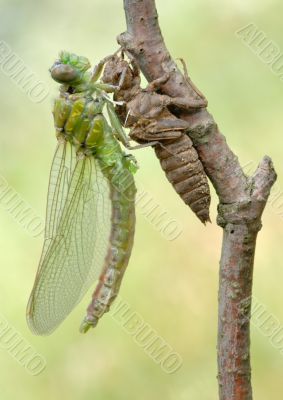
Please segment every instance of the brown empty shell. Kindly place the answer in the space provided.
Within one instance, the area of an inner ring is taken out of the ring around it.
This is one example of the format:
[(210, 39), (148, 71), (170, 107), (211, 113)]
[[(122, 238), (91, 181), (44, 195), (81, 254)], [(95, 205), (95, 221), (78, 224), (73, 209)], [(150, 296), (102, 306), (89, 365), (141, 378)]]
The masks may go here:
[(210, 199), (210, 192), (207, 178), (200, 160), (190, 138), (185, 134), (173, 141), (163, 141), (162, 144), (155, 146), (155, 152), (168, 179), (183, 200), (192, 210), (203, 223), (210, 221), (209, 213)]

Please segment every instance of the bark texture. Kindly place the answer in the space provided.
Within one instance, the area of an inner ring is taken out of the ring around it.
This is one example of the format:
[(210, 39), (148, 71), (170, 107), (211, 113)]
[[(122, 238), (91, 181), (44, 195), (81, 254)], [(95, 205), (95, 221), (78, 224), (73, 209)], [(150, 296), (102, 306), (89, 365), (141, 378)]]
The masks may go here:
[(188, 108), (172, 109), (176, 116), (190, 122), (189, 135), (193, 141), (206, 172), (219, 196), (218, 217), (217, 222), (223, 229), (223, 241), (220, 267), (218, 353), (219, 400), (252, 400), (250, 356), (250, 318), (253, 266), (257, 233), (261, 227), (261, 216), (276, 176), (271, 159), (266, 155), (252, 177), (246, 177), (235, 154), (231, 151), (213, 118), (205, 108), (199, 109), (195, 108), (202, 97), (201, 93), (192, 82), (184, 77), (171, 57), (166, 47), (159, 27), (157, 13), (154, 0), (124, 0), (124, 5), (128, 30), (118, 37), (118, 41), (134, 57), (148, 81), (152, 81), (170, 72), (170, 79), (161, 87), (161, 92), (172, 97), (182, 97)]

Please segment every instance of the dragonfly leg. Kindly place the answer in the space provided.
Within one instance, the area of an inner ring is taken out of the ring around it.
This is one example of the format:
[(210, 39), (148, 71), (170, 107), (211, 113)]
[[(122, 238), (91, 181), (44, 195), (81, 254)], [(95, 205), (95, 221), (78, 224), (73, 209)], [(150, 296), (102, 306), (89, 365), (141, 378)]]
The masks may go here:
[(169, 80), (170, 76), (171, 75), (167, 72), (162, 76), (154, 80), (147, 85), (146, 90), (148, 92), (155, 92), (159, 90), (163, 84), (164, 84)]
[(122, 143), (126, 148), (130, 148), (130, 144), (129, 139), (123, 128), (118, 116), (117, 115), (114, 107), (112, 103), (108, 102), (107, 103), (107, 110), (111, 124), (114, 134)]
[[(152, 141), (149, 143), (140, 143), (142, 144), (132, 146), (130, 143), (128, 135), (126, 134), (120, 121), (115, 111), (115, 109), (111, 103), (107, 103), (107, 109), (108, 113), (114, 133), (118, 140), (120, 140), (125, 147), (130, 150), (136, 150), (144, 148), (153, 146), (159, 143), (157, 138), (156, 138)], [(151, 139), (153, 138), (152, 136)]]
[(116, 52), (108, 56), (107, 56), (100, 61), (93, 69), (92, 73), (91, 82), (95, 82), (99, 79), (101, 75), (105, 64), (115, 56), (121, 49), (119, 48)]
[(151, 141), (153, 142), (144, 143), (137, 145), (126, 147), (130, 150), (137, 150), (149, 147), (152, 147), (158, 144), (160, 144), (160, 142), (158, 141)]
[(188, 71), (187, 65), (184, 59), (183, 58), (179, 58), (177, 59), (181, 62), (183, 69), (185, 78), (188, 83), (199, 96), (206, 102), (207, 102), (207, 100), (203, 93), (198, 89), (192, 81), (189, 76)]
[(95, 87), (107, 93), (112, 93), (116, 91), (116, 90), (120, 88), (119, 87), (115, 85), (106, 83), (97, 83), (96, 82)]
[(145, 123), (141, 122), (136, 124), (130, 131), (130, 138), (141, 144), (145, 143), (149, 143), (151, 145), (159, 144), (160, 141), (176, 140), (182, 136), (187, 127), (187, 126), (180, 125), (176, 124), (174, 127), (174, 121), (170, 120), (163, 119), (163, 120), (158, 121), (144, 120)]

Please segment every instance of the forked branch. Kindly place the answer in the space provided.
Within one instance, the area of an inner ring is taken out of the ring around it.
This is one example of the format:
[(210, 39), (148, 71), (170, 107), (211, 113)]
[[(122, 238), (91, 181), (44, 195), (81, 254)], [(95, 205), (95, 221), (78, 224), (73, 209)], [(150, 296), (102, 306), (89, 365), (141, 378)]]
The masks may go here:
[(193, 141), (206, 172), (212, 183), (219, 198), (218, 217), (217, 222), (224, 230), (220, 267), (218, 353), (218, 366), (219, 396), (220, 400), (252, 400), (250, 356), (250, 315), (254, 256), (257, 234), (261, 226), (261, 216), (276, 176), (271, 159), (265, 155), (253, 177), (246, 177), (235, 154), (231, 151), (213, 118), (205, 108), (199, 108), (204, 99), (195, 85), (182, 74), (166, 48), (160, 29), (154, 0), (124, 0), (124, 5), (127, 23), (127, 31), (118, 37), (118, 41), (134, 58), (149, 82), (159, 78), (169, 73), (170, 77), (161, 88), (162, 93), (175, 98), (182, 98), (185, 107), (173, 110), (177, 116), (190, 123), (189, 135)]

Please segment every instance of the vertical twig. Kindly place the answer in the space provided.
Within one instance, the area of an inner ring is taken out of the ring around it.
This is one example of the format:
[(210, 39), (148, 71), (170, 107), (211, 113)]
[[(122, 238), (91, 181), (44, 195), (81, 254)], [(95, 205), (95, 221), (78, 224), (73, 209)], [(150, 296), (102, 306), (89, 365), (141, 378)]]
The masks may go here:
[[(265, 156), (254, 175), (250, 178), (246, 177), (239, 163), (237, 158), (228, 146), (224, 137), (219, 131), (213, 118), (205, 109), (179, 114), (178, 116), (190, 122), (191, 127), (189, 132), (206, 171), (219, 197), (218, 216), (217, 222), (223, 229), (223, 241), (220, 268), (219, 295), (218, 365), (219, 396), (220, 400), (252, 400), (250, 356), (250, 315), (252, 288), (252, 281), (254, 257), (257, 234), (261, 226), (261, 216), (269, 195), (270, 190), (277, 177), (270, 158)], [(187, 82), (172, 59), (166, 47), (159, 27), (157, 13), (154, 0), (124, 0), (124, 5), (127, 23), (127, 32), (120, 35), (118, 39), (119, 43), (129, 51), (136, 60), (147, 79), (151, 81), (160, 77), (166, 72), (170, 71), (170, 79), (162, 88), (163, 93), (175, 97), (182, 97), (188, 101), (198, 98), (198, 90)]]

